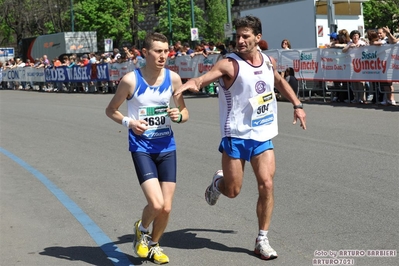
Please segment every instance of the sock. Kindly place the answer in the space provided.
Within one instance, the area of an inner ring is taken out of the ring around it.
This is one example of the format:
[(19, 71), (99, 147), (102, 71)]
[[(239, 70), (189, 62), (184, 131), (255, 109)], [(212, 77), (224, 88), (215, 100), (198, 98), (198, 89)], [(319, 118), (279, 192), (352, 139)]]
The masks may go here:
[(149, 246), (154, 246), (158, 244), (158, 242), (155, 242), (151, 240), (149, 242)]
[(139, 230), (142, 232), (148, 233), (149, 229), (148, 231), (148, 228), (144, 228), (142, 224), (143, 223), (140, 223)]
[(265, 238), (267, 239), (268, 230), (259, 230), (259, 233), (257, 239), (265, 239)]
[(222, 178), (218, 178), (220, 179), (217, 179), (217, 181), (213, 183), (213, 187), (216, 192), (220, 194), (221, 192), (219, 190), (218, 185)]

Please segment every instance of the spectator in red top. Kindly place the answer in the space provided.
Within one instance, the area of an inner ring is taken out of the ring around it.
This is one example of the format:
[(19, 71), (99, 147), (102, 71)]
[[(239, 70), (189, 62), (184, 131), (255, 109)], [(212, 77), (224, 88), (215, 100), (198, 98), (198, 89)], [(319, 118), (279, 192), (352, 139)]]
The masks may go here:
[(176, 51), (174, 50), (174, 46), (172, 45), (169, 46), (169, 50), (168, 57), (170, 58), (174, 58), (176, 55)]
[(85, 53), (81, 58), (81, 66), (87, 66), (89, 64), (89, 60), (87, 55)]
[(59, 67), (63, 64), (61, 62), (58, 58), (54, 58), (53, 61), (53, 66), (55, 67)]

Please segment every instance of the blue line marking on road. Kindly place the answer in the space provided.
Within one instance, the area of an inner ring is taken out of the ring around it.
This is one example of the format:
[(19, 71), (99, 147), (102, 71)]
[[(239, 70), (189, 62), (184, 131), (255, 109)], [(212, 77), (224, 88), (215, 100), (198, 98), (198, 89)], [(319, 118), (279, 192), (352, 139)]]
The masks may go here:
[(25, 162), (21, 159), (10, 152), (0, 147), (0, 152), (2, 153), (17, 163), (24, 168), (33, 175), (46, 186), (47, 189), (57, 197), (57, 198), (66, 208), (81, 224), (91, 237), (101, 248), (107, 256), (113, 263), (116, 266), (134, 266), (127, 257), (112, 241), (77, 204), (73, 201), (60, 189), (54, 184), (45, 176), (37, 170)]

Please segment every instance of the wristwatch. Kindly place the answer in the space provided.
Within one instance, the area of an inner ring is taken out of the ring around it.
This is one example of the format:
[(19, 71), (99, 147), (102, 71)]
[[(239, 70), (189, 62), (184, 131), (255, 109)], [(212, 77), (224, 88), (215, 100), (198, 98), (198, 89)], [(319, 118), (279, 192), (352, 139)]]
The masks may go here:
[(301, 103), (297, 105), (294, 105), (293, 108), (295, 109), (303, 109), (303, 104)]

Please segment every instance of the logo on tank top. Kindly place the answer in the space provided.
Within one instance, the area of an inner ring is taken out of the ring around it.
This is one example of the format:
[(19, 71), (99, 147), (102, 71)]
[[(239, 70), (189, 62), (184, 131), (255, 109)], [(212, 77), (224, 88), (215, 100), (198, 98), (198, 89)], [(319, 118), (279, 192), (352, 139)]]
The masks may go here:
[(266, 83), (263, 81), (258, 81), (255, 85), (255, 89), (258, 94), (260, 94), (266, 91)]

